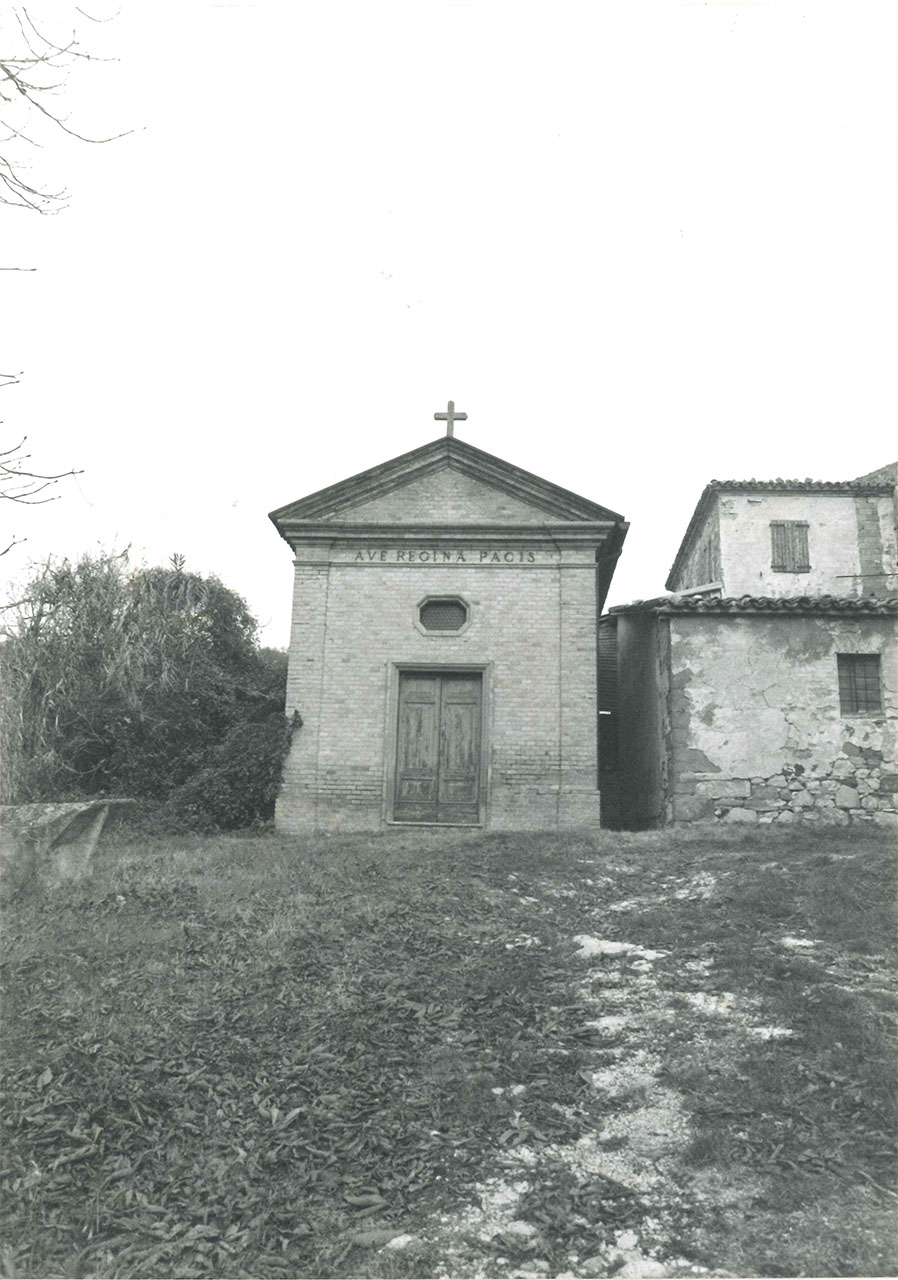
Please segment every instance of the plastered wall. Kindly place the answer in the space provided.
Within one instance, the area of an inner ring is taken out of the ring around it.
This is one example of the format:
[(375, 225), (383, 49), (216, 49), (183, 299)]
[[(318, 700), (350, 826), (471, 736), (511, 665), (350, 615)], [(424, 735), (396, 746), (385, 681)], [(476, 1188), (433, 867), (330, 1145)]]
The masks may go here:
[[(671, 774), (665, 802), (665, 819), (759, 823), (826, 822), (842, 824), (895, 823), (898, 786), (898, 661), (894, 620), (890, 617), (853, 619), (800, 614), (776, 617), (694, 615), (669, 617), (670, 651), (669, 727), (663, 751)], [(840, 712), (836, 655), (840, 653), (879, 653), (881, 657), (883, 714), (847, 717)]]
[[(897, 570), (893, 504), (888, 497), (869, 497), (847, 492), (808, 492), (800, 493), (719, 494), (712, 527), (719, 522), (720, 566), (725, 596), (760, 596), (831, 595), (835, 596), (882, 595), (893, 593), (898, 579), (882, 575)], [(772, 571), (770, 523), (782, 521), (807, 521), (810, 571), (797, 573)]]

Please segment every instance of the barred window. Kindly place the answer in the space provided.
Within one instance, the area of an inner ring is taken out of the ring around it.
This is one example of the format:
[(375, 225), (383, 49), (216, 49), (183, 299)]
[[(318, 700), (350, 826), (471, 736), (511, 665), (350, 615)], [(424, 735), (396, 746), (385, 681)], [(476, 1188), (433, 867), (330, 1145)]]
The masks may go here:
[(859, 715), (880, 713), (882, 709), (880, 681), (880, 654), (837, 654), (840, 705), (841, 715)]
[(421, 625), (426, 631), (445, 632), (455, 632), (461, 630), (467, 621), (468, 613), (466, 606), (461, 600), (450, 598), (448, 599), (430, 599), (421, 605), (419, 615)]
[(770, 523), (772, 550), (771, 568), (775, 572), (808, 572), (810, 568), (808, 544), (808, 523), (803, 521), (776, 521)]

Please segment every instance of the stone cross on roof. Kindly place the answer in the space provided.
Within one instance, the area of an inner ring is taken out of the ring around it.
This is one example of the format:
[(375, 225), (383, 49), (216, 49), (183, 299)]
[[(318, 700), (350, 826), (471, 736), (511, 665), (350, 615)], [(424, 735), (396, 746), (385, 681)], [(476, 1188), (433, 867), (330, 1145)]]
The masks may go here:
[(455, 421), (465, 421), (468, 415), (464, 412), (456, 413), (453, 401), (449, 400), (447, 408), (447, 412), (436, 412), (434, 415), (435, 420), (447, 422), (446, 433), (447, 438), (452, 438), (454, 433), (453, 428)]

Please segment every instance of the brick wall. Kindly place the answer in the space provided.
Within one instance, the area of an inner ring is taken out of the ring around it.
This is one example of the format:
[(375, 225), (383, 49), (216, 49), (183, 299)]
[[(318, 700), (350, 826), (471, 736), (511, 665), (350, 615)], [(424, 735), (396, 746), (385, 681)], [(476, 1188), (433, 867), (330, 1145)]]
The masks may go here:
[(444, 467), (429, 474), (421, 476), (390, 492), (354, 506), (340, 515), (347, 523), (458, 523), (472, 524), (521, 523), (538, 525), (545, 522), (545, 513), (511, 494), (503, 492), (464, 473)]
[[(389, 819), (397, 664), (425, 664), (438, 668), (467, 664), (486, 666), (484, 715), (488, 760), (486, 826), (495, 829), (526, 829), (597, 824), (595, 548), (541, 542), (505, 544), (492, 539), (487, 560), (469, 552), (463, 564), (450, 556), (397, 562), (392, 548), (384, 561), (355, 561), (351, 544), (298, 548), (288, 686), (288, 714), (298, 709), (303, 720), (288, 757), (276, 818), (282, 830), (351, 828), (376, 830)], [(462, 634), (422, 634), (415, 624), (419, 602), (432, 595), (459, 595), (470, 606), (470, 625)]]

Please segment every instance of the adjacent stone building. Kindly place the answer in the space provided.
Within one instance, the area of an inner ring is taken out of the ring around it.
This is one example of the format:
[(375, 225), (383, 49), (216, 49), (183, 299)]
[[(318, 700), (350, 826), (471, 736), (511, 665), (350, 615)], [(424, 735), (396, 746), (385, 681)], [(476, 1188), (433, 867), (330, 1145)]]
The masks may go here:
[(294, 552), (295, 574), (287, 711), (302, 718), (286, 763), (276, 822), (283, 831), (350, 829), (377, 830), (395, 823), (525, 829), (599, 825), (596, 668), (597, 623), (628, 526), (620, 515), (487, 454), (449, 435), (273, 512), (271, 518)]
[(616, 749), (606, 752), (606, 821), (627, 828), (653, 827), (670, 821), (892, 823), (898, 815), (898, 655), (895, 620), (898, 611), (894, 465), (850, 482), (781, 481), (713, 482), (703, 491), (666, 583), (671, 595), (612, 609), (601, 623), (600, 651), (605, 671), (616, 661), (616, 681), (605, 681), (605, 706)]
[(782, 597), (786, 596), (885, 597), (896, 594), (896, 546), (895, 465), (850, 482), (788, 481), (711, 481), (703, 491), (684, 536), (665, 586), (675, 593), (716, 585), (729, 596)]

